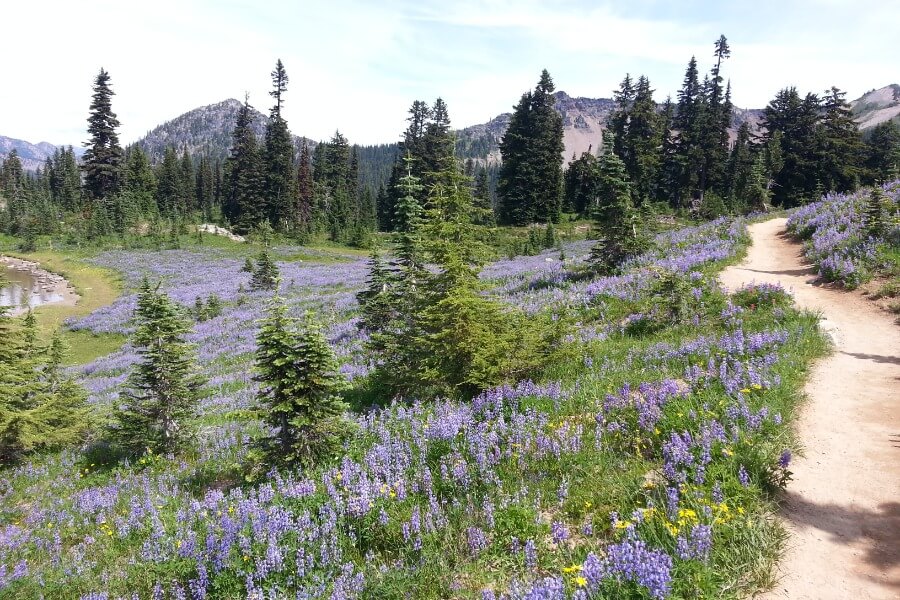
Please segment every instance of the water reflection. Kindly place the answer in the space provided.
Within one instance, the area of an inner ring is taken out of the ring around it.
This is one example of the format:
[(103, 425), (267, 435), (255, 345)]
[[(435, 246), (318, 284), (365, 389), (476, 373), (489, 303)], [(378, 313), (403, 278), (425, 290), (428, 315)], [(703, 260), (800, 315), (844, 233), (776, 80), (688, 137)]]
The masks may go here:
[(62, 295), (54, 291), (54, 286), (46, 281), (40, 282), (29, 270), (21, 270), (8, 266), (0, 265), (0, 269), (8, 284), (0, 289), (0, 306), (25, 307), (34, 307), (44, 304), (61, 301), (63, 299)]

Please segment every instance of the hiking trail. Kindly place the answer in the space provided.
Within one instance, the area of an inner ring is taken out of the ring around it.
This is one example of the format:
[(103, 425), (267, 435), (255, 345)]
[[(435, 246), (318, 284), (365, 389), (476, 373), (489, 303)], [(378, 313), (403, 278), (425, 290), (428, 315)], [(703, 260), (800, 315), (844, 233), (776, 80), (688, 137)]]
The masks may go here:
[(822, 313), (822, 328), (834, 341), (833, 354), (813, 364), (805, 389), (808, 401), (798, 409), (795, 425), (804, 456), (795, 455), (791, 468), (794, 478), (787, 486), (780, 515), (790, 534), (785, 555), (779, 563), (776, 586), (759, 598), (801, 600), (900, 599), (900, 329), (890, 316), (856, 293), (815, 285), (816, 269), (802, 256), (802, 247), (785, 232), (786, 219), (780, 218), (748, 226), (753, 242), (744, 261), (723, 271), (719, 281), (732, 292), (746, 283), (778, 283), (793, 294), (797, 306)]

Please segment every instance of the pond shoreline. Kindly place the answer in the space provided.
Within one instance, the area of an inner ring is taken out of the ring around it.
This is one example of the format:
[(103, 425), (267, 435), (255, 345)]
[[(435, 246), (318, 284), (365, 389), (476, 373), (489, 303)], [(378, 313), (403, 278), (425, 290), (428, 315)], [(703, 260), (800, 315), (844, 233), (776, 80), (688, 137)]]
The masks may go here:
[[(80, 298), (71, 283), (60, 275), (40, 268), (40, 263), (3, 255), (5, 256), (0, 256), (0, 266), (26, 272), (33, 278), (42, 291), (53, 294), (58, 295), (60, 299), (44, 303), (39, 306), (55, 305), (60, 306), (75, 306)], [(26, 313), (28, 309), (24, 307), (14, 307), (6, 313), (11, 316), (18, 316)]]

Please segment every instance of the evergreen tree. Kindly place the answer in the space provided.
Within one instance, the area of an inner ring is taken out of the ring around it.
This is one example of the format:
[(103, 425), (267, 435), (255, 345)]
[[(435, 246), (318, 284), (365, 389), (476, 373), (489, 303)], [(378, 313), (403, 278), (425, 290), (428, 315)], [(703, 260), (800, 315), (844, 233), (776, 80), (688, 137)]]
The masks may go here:
[(616, 104), (616, 108), (609, 116), (609, 128), (612, 133), (613, 151), (624, 161), (630, 160), (629, 151), (626, 139), (628, 128), (629, 115), (635, 98), (635, 89), (630, 74), (626, 74), (618, 90), (613, 93), (613, 99)]
[(392, 320), (396, 318), (391, 293), (392, 278), (391, 273), (382, 259), (376, 245), (372, 250), (368, 265), (368, 275), (366, 287), (356, 295), (361, 308), (362, 317), (360, 321), (360, 327), (372, 333), (384, 331)]
[(860, 134), (849, 105), (845, 100), (845, 92), (833, 87), (826, 91), (821, 106), (823, 113), (820, 120), (820, 146), (821, 158), (817, 161), (819, 168), (819, 180), (823, 188), (828, 191), (847, 192), (856, 188), (862, 175), (862, 166), (864, 155), (864, 148)]
[(341, 446), (341, 441), (350, 431), (349, 422), (341, 416), (346, 407), (338, 394), (346, 384), (338, 372), (336, 358), (309, 311), (300, 327), (289, 315), (282, 299), (276, 294), (273, 298), (258, 335), (256, 367), (262, 387), (259, 393), (259, 401), (265, 408), (264, 419), (275, 431), (274, 436), (267, 440), (264, 447), (271, 462), (283, 464), (317, 465), (336, 454)]
[(660, 118), (658, 114), (649, 81), (644, 75), (638, 79), (634, 94), (634, 100), (628, 113), (627, 126), (624, 138), (621, 143), (624, 147), (624, 156), (620, 155), (624, 162), (629, 179), (633, 184), (633, 193), (638, 201), (651, 201), (656, 195), (655, 187), (658, 177), (660, 158), (659, 150), (662, 143), (662, 134)]
[(178, 207), (178, 214), (183, 215), (192, 212), (196, 209), (195, 199), (196, 195), (194, 165), (186, 147), (184, 147), (178, 169), (178, 192), (179, 196)]
[(166, 294), (154, 288), (145, 280), (142, 284), (135, 313), (136, 329), (131, 339), (140, 359), (130, 374), (124, 404), (114, 408), (115, 424), (110, 434), (121, 448), (130, 454), (139, 455), (148, 450), (160, 454), (174, 453), (183, 447), (191, 437), (191, 419), (195, 413), (203, 380), (198, 374), (193, 349), (184, 339), (190, 331), (190, 323), (183, 315), (181, 310)]
[(698, 190), (701, 203), (707, 190), (714, 189), (721, 191), (724, 186), (724, 171), (728, 157), (729, 145), (728, 129), (731, 125), (733, 109), (731, 103), (730, 83), (723, 89), (721, 71), (722, 62), (731, 56), (730, 48), (723, 34), (715, 43), (715, 51), (716, 63), (711, 72), (711, 77), (704, 86), (705, 104), (700, 124), (702, 152), (702, 161), (699, 175)]
[(95, 80), (88, 124), (88, 132), (91, 138), (85, 145), (87, 149), (83, 157), (84, 187), (86, 195), (93, 200), (100, 200), (113, 195), (119, 190), (121, 182), (121, 170), (123, 155), (116, 130), (120, 124), (111, 106), (111, 98), (114, 94), (110, 86), (110, 76), (102, 67)]
[(332, 240), (337, 241), (345, 241), (347, 235), (355, 224), (355, 217), (354, 212), (357, 202), (349, 183), (351, 179), (351, 150), (346, 138), (337, 130), (330, 142), (319, 146), (324, 146), (321, 162), (316, 165), (316, 173), (322, 186), (325, 197), (324, 207), (327, 224)]
[(147, 155), (139, 145), (133, 145), (126, 150), (124, 173), (124, 189), (133, 195), (140, 198), (142, 202), (141, 208), (145, 210), (149, 207), (149, 200), (153, 198), (156, 191), (157, 182)]
[(498, 185), (499, 219), (502, 224), (523, 225), (533, 222), (558, 221), (561, 210), (563, 133), (562, 116), (555, 110), (554, 85), (548, 72), (544, 70), (534, 91), (524, 94), (515, 108), (508, 128), (500, 144), (503, 161), (500, 171)]
[(900, 178), (900, 129), (894, 121), (887, 121), (874, 126), (866, 143), (865, 156), (865, 166), (867, 170), (867, 177), (870, 183), (883, 183), (893, 179)]
[(742, 210), (746, 207), (750, 191), (750, 187), (753, 183), (753, 170), (756, 160), (751, 141), (751, 132), (749, 123), (745, 121), (740, 125), (726, 168), (726, 180), (725, 193), (731, 210)]
[(818, 183), (818, 164), (820, 156), (820, 139), (817, 129), (820, 101), (816, 95), (808, 94), (802, 99), (794, 87), (781, 90), (764, 110), (762, 124), (765, 131), (763, 139), (767, 147), (771, 184), (767, 187), (771, 190), (773, 204), (787, 208), (800, 204), (813, 197)]
[(487, 171), (486, 167), (481, 167), (475, 171), (473, 191), (473, 205), (476, 213), (472, 220), (478, 225), (489, 227), (496, 225), (496, 221), (492, 203)]
[(296, 186), (297, 194), (297, 201), (295, 212), (298, 223), (298, 227), (305, 233), (311, 233), (313, 228), (314, 186), (311, 156), (308, 143), (303, 143), (301, 148), (297, 176), (297, 182)]
[(252, 273), (250, 285), (252, 290), (268, 290), (275, 289), (279, 276), (279, 271), (277, 265), (271, 259), (266, 249), (263, 249), (258, 256), (256, 261), (256, 265)]
[(876, 186), (869, 193), (864, 216), (864, 221), (866, 232), (869, 236), (877, 239), (884, 235), (888, 228), (889, 222), (887, 215), (886, 205), (888, 201), (880, 188)]
[(699, 174), (696, 166), (703, 164), (703, 122), (705, 110), (703, 92), (700, 84), (696, 58), (692, 56), (686, 71), (682, 87), (678, 94), (678, 100), (672, 125), (678, 133), (675, 139), (674, 150), (675, 158), (669, 163), (669, 170), (673, 178), (672, 198), (674, 207), (679, 208), (683, 206), (686, 199), (692, 198), (694, 190), (699, 186)]
[(229, 157), (226, 162), (227, 175), (225, 187), (223, 211), (226, 218), (242, 232), (246, 232), (265, 217), (261, 209), (262, 203), (263, 174), (260, 153), (255, 134), (252, 127), (252, 107), (248, 104), (250, 99), (246, 98), (238, 114), (235, 127), (232, 134), (233, 142)]
[(0, 193), (8, 200), (14, 201), (23, 197), (24, 193), (25, 179), (24, 171), (17, 151), (14, 147), (9, 153), (0, 168)]
[(213, 207), (215, 203), (215, 177), (213, 171), (213, 165), (208, 155), (205, 154), (201, 156), (195, 179), (196, 204), (197, 208), (201, 211), (205, 220), (212, 220), (212, 215)]
[(270, 112), (270, 118), (266, 128), (264, 153), (265, 177), (265, 200), (267, 208), (267, 216), (273, 226), (280, 230), (293, 230), (296, 220), (294, 209), (296, 194), (294, 168), (294, 153), (293, 144), (286, 120), (282, 116), (283, 95), (286, 91), (289, 80), (280, 58), (271, 74), (273, 89), (269, 93), (276, 101)]
[(422, 229), (423, 246), (431, 263), (437, 267), (437, 272), (428, 276), (420, 308), (414, 319), (413, 351), (406, 350), (406, 368), (414, 381), (413, 390), (428, 390), (470, 396), (533, 367), (541, 342), (531, 334), (533, 329), (521, 313), (504, 309), (499, 302), (485, 296), (478, 274), (489, 253), (479, 240), (478, 228), (472, 221), (473, 208), (470, 183), (454, 166), (444, 174), (443, 182), (432, 188)]
[(430, 118), (426, 125), (422, 140), (422, 154), (417, 157), (423, 185), (427, 190), (436, 183), (436, 174), (446, 172), (454, 160), (454, 151), (455, 143), (451, 128), (448, 107), (442, 99), (438, 98), (435, 102), (429, 114)]
[(170, 217), (178, 213), (181, 207), (182, 182), (181, 171), (175, 148), (170, 145), (165, 148), (163, 159), (157, 170), (156, 202), (158, 207), (159, 214)]
[(37, 346), (34, 316), (25, 323), (24, 332), (16, 330), (7, 314), (7, 307), (0, 307), (0, 465), (12, 464), (30, 452), (56, 449), (82, 441), (90, 423), (85, 391), (69, 379), (62, 376), (59, 366), (63, 357), (61, 344), (55, 343), (49, 357), (43, 348)]
[(566, 173), (565, 184), (565, 194), (566, 202), (575, 213), (584, 216), (591, 214), (593, 202), (596, 196), (596, 188), (598, 172), (598, 159), (592, 152), (588, 151), (582, 153), (581, 157), (571, 162)]
[(597, 233), (597, 241), (591, 253), (592, 263), (599, 272), (607, 274), (614, 272), (622, 263), (640, 253), (646, 244), (639, 220), (631, 199), (631, 190), (624, 163), (612, 150), (611, 135), (608, 131), (605, 135), (604, 151), (599, 161), (597, 188), (597, 203), (594, 209), (595, 226)]

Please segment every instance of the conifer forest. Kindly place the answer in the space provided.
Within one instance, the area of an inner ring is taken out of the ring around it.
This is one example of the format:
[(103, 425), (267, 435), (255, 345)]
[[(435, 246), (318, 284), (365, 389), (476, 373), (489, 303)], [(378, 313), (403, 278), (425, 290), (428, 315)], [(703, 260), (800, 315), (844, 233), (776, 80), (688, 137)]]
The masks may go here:
[[(504, 90), (510, 112), (479, 129), (454, 121), (453, 89), (394, 108), (396, 138), (379, 144), (353, 142), (352, 128), (318, 141), (300, 135), (316, 117), (298, 110), (313, 89), (305, 66), (272, 56), (267, 91), (207, 108), (205, 124), (160, 130), (134, 142), (122, 136), (130, 77), (98, 66), (84, 86), (83, 145), (54, 146), (40, 162), (0, 144), (0, 288), (25, 299), (0, 304), (0, 599), (116, 600), (465, 598), (482, 600), (748, 598), (789, 585), (796, 530), (788, 512), (808, 477), (803, 457), (818, 450), (799, 424), (815, 406), (816, 365), (842, 349), (823, 323), (834, 319), (776, 276), (800, 274), (789, 267), (749, 268), (762, 226), (780, 218), (778, 243), (793, 249), (816, 293), (843, 295), (890, 322), (900, 313), (900, 115), (863, 126), (865, 104), (838, 87), (776, 89), (759, 111), (735, 107), (743, 82), (731, 67), (745, 47), (723, 35), (702, 40), (696, 56), (679, 56), (679, 86), (668, 90), (638, 72), (618, 73), (601, 118), (561, 107), (567, 90), (588, 85), (607, 65), (565, 82), (539, 66), (522, 87)], [(899, 581), (900, 560), (865, 563), (871, 581)], [(880, 396), (879, 420), (897, 425), (900, 401), (896, 389)], [(725, 285), (725, 272), (752, 270), (740, 285)], [(822, 581), (807, 597), (832, 598)], [(897, 354), (877, 361), (896, 374)], [(879, 474), (891, 494), (900, 479)], [(572, 138), (596, 134), (577, 148)]]

